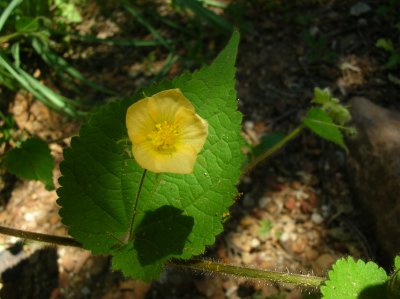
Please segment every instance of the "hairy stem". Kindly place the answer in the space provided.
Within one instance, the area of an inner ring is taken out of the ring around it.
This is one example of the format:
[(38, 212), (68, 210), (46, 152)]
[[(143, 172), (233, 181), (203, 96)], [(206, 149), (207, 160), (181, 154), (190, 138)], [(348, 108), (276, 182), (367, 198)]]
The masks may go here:
[(322, 277), (281, 272), (237, 266), (207, 260), (195, 259), (184, 261), (174, 261), (171, 265), (172, 267), (185, 268), (195, 270), (232, 275), (238, 277), (243, 277), (249, 279), (256, 279), (276, 282), (281, 283), (288, 283), (310, 287), (319, 287), (326, 278)]
[(144, 170), (141, 177), (141, 178), (136, 195), (135, 200), (135, 201), (131, 214), (130, 226), (129, 235), (129, 239), (127, 240), (133, 240), (134, 234), (133, 229), (134, 231), (134, 224), (135, 218), (137, 211), (137, 207), (141, 192), (144, 181), (147, 171), (145, 168)]
[[(281, 283), (288, 283), (310, 287), (319, 287), (326, 278), (322, 277), (296, 274), (266, 270), (231, 265), (207, 260), (195, 259), (185, 261), (175, 260), (168, 265), (177, 268), (188, 269), (222, 274), (231, 275), (237, 277), (242, 277), (248, 279), (256, 279)], [(0, 233), (30, 240), (50, 243), (55, 245), (70, 246), (82, 248), (82, 245), (73, 238), (45, 234), (32, 232), (6, 227), (0, 225)]]
[(73, 238), (46, 234), (26, 231), (8, 227), (0, 226), (0, 233), (3, 234), (13, 236), (20, 238), (25, 239), (42, 242), (51, 243), (57, 245), (69, 246), (82, 248), (82, 245)]
[(257, 165), (265, 160), (282, 147), (288, 142), (297, 136), (302, 130), (305, 127), (303, 123), (297, 127), (280, 141), (266, 151), (264, 152), (260, 155), (256, 157), (246, 165), (243, 171), (243, 175), (249, 172), (254, 169)]

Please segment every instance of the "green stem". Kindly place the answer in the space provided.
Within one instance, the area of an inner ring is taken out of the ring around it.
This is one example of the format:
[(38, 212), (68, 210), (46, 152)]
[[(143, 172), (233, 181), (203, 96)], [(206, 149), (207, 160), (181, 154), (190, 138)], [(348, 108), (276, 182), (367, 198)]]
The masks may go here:
[(187, 261), (175, 261), (169, 266), (180, 268), (185, 268), (209, 272), (220, 273), (230, 275), (243, 277), (247, 279), (257, 279), (282, 283), (288, 283), (310, 287), (319, 287), (327, 278), (321, 277), (281, 272), (236, 266), (207, 260), (196, 259), (192, 259)]
[(135, 202), (132, 210), (131, 217), (129, 235), (129, 239), (127, 240), (133, 240), (134, 234), (133, 232), (134, 228), (134, 224), (135, 218), (137, 211), (137, 207), (141, 192), (144, 181), (147, 171), (145, 168), (144, 170), (141, 177), (141, 178), (136, 195)]
[(256, 157), (246, 165), (244, 169), (242, 174), (245, 174), (249, 172), (255, 168), (259, 163), (263, 161), (269, 157), (274, 153), (299, 134), (305, 126), (306, 125), (302, 124), (297, 127), (280, 141), (264, 152), (260, 155)]
[[(168, 265), (172, 267), (195, 270), (230, 275), (247, 279), (257, 279), (265, 281), (271, 281), (279, 283), (287, 283), (311, 287), (319, 287), (326, 279), (325, 277), (321, 277), (306, 275), (294, 274), (290, 273), (250, 268), (239, 266), (230, 265), (223, 263), (215, 262), (207, 260), (195, 259), (185, 261), (175, 260)], [(6, 227), (0, 225), (0, 233), (25, 239), (55, 244), (56, 245), (70, 246), (82, 248), (82, 245), (73, 238), (45, 234), (32, 232)], [(144, 175), (141, 176), (144, 180)]]
[(17, 237), (19, 238), (32, 240), (42, 242), (50, 243), (59, 245), (77, 247), (82, 248), (82, 245), (74, 239), (69, 237), (65, 237), (45, 234), (41, 233), (31, 232), (17, 229), (8, 227), (0, 226), (0, 233), (3, 234)]

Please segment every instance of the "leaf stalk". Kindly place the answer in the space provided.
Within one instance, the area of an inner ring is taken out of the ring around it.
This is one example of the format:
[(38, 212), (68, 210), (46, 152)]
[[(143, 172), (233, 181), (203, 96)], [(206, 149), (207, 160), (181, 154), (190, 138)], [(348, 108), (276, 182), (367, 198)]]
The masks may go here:
[(295, 138), (303, 129), (306, 126), (302, 123), (287, 135), (280, 141), (264, 152), (260, 155), (252, 159), (244, 168), (242, 175), (247, 173), (254, 169), (257, 165), (265, 160), (291, 140)]
[(138, 188), (135, 199), (135, 202), (132, 210), (130, 223), (129, 238), (128, 240), (133, 240), (134, 236), (134, 231), (133, 233), (134, 228), (134, 224), (135, 218), (137, 211), (137, 207), (141, 192), (144, 181), (147, 171), (145, 168), (142, 174)]

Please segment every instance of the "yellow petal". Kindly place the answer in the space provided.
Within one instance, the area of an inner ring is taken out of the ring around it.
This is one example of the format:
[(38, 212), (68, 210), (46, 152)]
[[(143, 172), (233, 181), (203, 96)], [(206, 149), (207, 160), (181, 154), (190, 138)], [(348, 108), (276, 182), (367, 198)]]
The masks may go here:
[(126, 116), (126, 124), (128, 132), (128, 135), (133, 144), (140, 143), (146, 140), (147, 136), (153, 129), (155, 125), (154, 121), (150, 115), (148, 105), (149, 107), (149, 102), (150, 98), (147, 97), (143, 99), (136, 102), (128, 108)]
[(197, 157), (197, 153), (193, 147), (189, 145), (184, 145), (180, 146), (178, 150), (171, 154), (157, 152), (151, 145), (150, 143), (144, 143), (139, 145), (134, 145), (132, 149), (133, 154), (137, 162), (142, 168), (147, 169), (153, 172), (157, 173), (166, 172), (184, 174), (188, 174), (193, 172), (194, 165)]
[(197, 153), (200, 152), (205, 142), (208, 135), (208, 123), (202, 118), (198, 115), (193, 112), (186, 109), (180, 109), (175, 116), (175, 123), (179, 124), (178, 126), (182, 129), (181, 134), (181, 138), (180, 142), (184, 144), (190, 144), (195, 149)]
[(152, 96), (149, 102), (149, 111), (154, 121), (158, 122), (171, 121), (173, 120), (176, 113), (182, 106), (194, 112), (194, 107), (185, 97), (179, 89), (170, 89), (158, 93)]
[(135, 159), (141, 167), (157, 173), (162, 172), (178, 173), (183, 174), (192, 173), (198, 154), (201, 150), (206, 140), (208, 133), (208, 125), (206, 121), (196, 114), (193, 106), (190, 102), (182, 93), (179, 89), (172, 89), (163, 91), (151, 96), (138, 101), (129, 107), (126, 116), (126, 124), (128, 131), (128, 135), (132, 142), (132, 152)]

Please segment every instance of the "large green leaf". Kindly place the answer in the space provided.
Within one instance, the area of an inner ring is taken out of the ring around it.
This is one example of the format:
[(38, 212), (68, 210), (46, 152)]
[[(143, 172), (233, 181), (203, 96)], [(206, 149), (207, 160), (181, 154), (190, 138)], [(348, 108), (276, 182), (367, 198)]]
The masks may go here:
[(54, 162), (47, 144), (42, 140), (35, 138), (30, 138), (23, 142), (19, 148), (14, 148), (7, 153), (5, 161), (7, 170), (23, 179), (32, 180), (38, 180), (44, 182), (47, 189), (52, 189), (54, 188), (52, 180), (52, 173), (54, 166)]
[[(61, 170), (63, 177), (59, 179), (62, 187), (58, 190), (61, 220), (69, 227), (69, 233), (93, 253), (113, 254), (113, 269), (120, 269), (127, 276), (145, 280), (150, 280), (158, 277), (165, 262), (173, 258), (186, 259), (204, 252), (205, 246), (213, 244), (216, 235), (222, 231), (222, 216), (233, 202), (233, 198), (237, 193), (235, 185), (240, 177), (240, 170), (243, 160), (241, 149), (243, 142), (240, 136), (241, 122), (241, 115), (237, 110), (237, 99), (235, 89), (235, 63), (239, 34), (235, 32), (227, 46), (212, 64), (195, 73), (182, 75), (171, 82), (164, 82), (138, 93), (134, 98), (112, 103), (93, 113), (87, 124), (83, 126), (78, 137), (72, 139), (71, 148), (65, 150)], [(143, 185), (135, 217), (134, 238), (132, 242), (123, 241), (128, 233), (133, 204), (143, 171), (131, 157), (125, 124), (126, 109), (136, 100), (169, 88), (179, 88), (192, 103), (200, 116), (209, 122), (209, 134), (206, 142), (196, 161), (193, 174), (188, 175), (147, 173)]]

